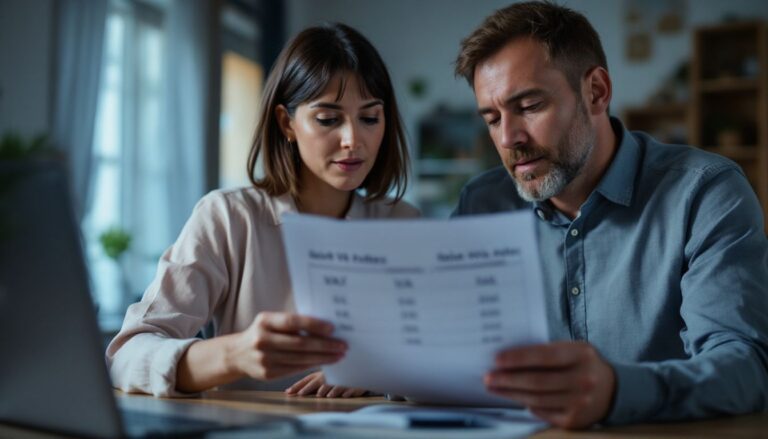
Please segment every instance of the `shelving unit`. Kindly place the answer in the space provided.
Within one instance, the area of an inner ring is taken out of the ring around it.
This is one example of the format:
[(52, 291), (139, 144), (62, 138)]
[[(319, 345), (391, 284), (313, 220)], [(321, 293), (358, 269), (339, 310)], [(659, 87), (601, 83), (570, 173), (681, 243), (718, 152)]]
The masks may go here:
[(415, 178), (415, 200), (425, 216), (443, 218), (448, 216), (457, 204), (461, 189), (469, 179), (496, 164), (498, 159), (485, 126), (473, 108), (452, 109), (445, 107), (438, 107), (431, 113), (424, 116), (419, 123), (418, 130), (419, 145), (415, 155), (416, 159), (414, 164)]
[(686, 103), (671, 103), (666, 105), (652, 105), (640, 107), (633, 107), (625, 110), (623, 120), (628, 129), (643, 131), (651, 135), (658, 140), (667, 143), (687, 144), (690, 119), (690, 106)]
[(692, 144), (730, 158), (742, 166), (755, 190), (762, 205), (768, 231), (768, 35), (765, 22), (745, 22), (698, 28), (694, 35), (694, 49), (691, 72), (691, 115), (689, 136)]

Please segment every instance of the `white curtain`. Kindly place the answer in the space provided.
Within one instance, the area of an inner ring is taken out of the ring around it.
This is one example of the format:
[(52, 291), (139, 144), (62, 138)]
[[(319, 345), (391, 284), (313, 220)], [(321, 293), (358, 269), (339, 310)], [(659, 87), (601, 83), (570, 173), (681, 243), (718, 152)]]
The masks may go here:
[(57, 8), (54, 90), (51, 119), (51, 142), (67, 154), (74, 207), (78, 220), (82, 219), (88, 207), (90, 196), (90, 181), (92, 170), (92, 148), (102, 62), (102, 52), (107, 9), (107, 1), (68, 0), (56, 2)]
[(189, 217), (193, 207), (205, 192), (205, 167), (207, 126), (206, 117), (208, 90), (209, 86), (211, 42), (209, 16), (212, 12), (212, 2), (200, 1), (171, 0), (168, 7), (166, 30), (167, 40), (164, 72), (166, 85), (163, 111), (167, 157), (169, 214), (170, 234), (175, 237)]

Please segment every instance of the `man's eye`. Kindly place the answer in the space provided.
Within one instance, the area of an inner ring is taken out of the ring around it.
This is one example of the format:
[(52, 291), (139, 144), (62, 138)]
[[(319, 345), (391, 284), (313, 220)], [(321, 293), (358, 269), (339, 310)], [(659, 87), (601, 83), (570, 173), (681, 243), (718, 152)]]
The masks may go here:
[(528, 112), (535, 111), (541, 107), (541, 102), (537, 102), (537, 103), (530, 105), (521, 107), (520, 110), (522, 112)]
[(316, 120), (320, 125), (325, 126), (331, 126), (335, 125), (338, 121), (338, 118), (323, 118), (317, 117)]
[(493, 118), (491, 119), (486, 119), (486, 124), (489, 126), (495, 126), (499, 124), (500, 118)]
[(379, 122), (379, 118), (377, 117), (362, 117), (360, 118), (363, 123), (367, 125), (374, 125), (378, 123)]

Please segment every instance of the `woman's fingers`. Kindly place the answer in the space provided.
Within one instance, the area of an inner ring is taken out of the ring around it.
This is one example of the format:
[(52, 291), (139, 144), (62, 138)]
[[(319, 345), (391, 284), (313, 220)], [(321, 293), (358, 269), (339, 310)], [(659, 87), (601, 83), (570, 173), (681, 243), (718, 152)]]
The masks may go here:
[(289, 394), (307, 394), (302, 392), (316, 384), (315, 391), (323, 381), (321, 372), (316, 372), (308, 375), (302, 378), (298, 381), (286, 389), (285, 392)]
[(259, 350), (284, 351), (290, 351), (304, 353), (311, 352), (329, 354), (342, 353), (346, 352), (347, 346), (343, 341), (335, 339), (310, 336), (295, 335), (272, 332), (265, 332), (255, 341), (255, 348)]
[(263, 363), (265, 367), (303, 366), (306, 368), (327, 364), (331, 364), (336, 362), (343, 358), (343, 353), (324, 354), (314, 353), (304, 353), (281, 351), (265, 351), (264, 356)]
[(327, 337), (331, 335), (334, 329), (333, 325), (329, 322), (311, 317), (293, 313), (277, 312), (260, 312), (255, 319), (256, 324), (261, 327), (270, 331), (292, 334), (300, 333), (304, 333)]
[(335, 387), (327, 384), (322, 384), (317, 391), (316, 396), (319, 397), (326, 397), (331, 390)]

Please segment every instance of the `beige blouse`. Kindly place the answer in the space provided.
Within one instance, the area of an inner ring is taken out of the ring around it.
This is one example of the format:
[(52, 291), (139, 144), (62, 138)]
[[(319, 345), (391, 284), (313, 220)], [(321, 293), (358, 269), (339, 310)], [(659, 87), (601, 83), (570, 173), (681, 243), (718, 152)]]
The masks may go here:
[[(198, 339), (195, 334), (210, 321), (216, 336), (245, 330), (260, 311), (294, 311), (294, 305), (280, 228), (282, 214), (298, 211), (291, 196), (271, 197), (261, 190), (250, 187), (212, 192), (200, 200), (177, 240), (161, 257), (155, 278), (145, 292), (142, 300), (128, 308), (122, 328), (108, 347), (106, 355), (114, 386), (126, 392), (141, 392), (161, 396), (182, 396), (175, 389), (177, 363), (187, 348)], [(356, 193), (345, 219), (388, 218), (406, 218), (419, 216), (418, 210), (406, 202), (389, 204), (390, 200), (367, 203)], [(254, 380), (247, 379), (226, 387), (247, 388), (266, 388)]]

